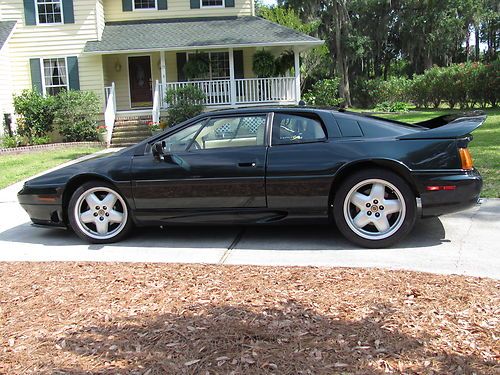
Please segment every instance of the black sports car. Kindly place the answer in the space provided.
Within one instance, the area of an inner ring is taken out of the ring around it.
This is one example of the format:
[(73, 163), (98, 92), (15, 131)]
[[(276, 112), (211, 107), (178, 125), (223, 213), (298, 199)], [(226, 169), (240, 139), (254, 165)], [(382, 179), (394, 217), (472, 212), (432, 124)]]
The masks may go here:
[(66, 167), (28, 181), (18, 195), (19, 201), (36, 225), (72, 228), (78, 236), (92, 243), (107, 243), (121, 240), (133, 226), (184, 224), (260, 224), (316, 219), (332, 220), (349, 240), (365, 247), (385, 247), (394, 243), (410, 232), (417, 217), (434, 216), (465, 209), (477, 203), (482, 185), (481, 175), (474, 167), (467, 147), (472, 138), (470, 133), (484, 122), (485, 115), (474, 113), (462, 117), (444, 116), (414, 125), (343, 111), (302, 107), (259, 108), (230, 110), (205, 113), (135, 145), (108, 156), (102, 156)]

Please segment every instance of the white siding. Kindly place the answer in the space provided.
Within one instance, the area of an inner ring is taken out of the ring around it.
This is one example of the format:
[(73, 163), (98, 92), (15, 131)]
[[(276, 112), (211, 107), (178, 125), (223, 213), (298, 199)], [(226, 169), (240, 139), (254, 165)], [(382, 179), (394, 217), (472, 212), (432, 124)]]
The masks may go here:
[(96, 40), (98, 36), (97, 20), (101, 17), (97, 13), (96, 0), (80, 0), (74, 1), (74, 14), (75, 24), (28, 26), (24, 24), (24, 9), (22, 0), (3, 0), (1, 4), (2, 11), (1, 16), (3, 20), (18, 20), (16, 29), (10, 40), (10, 52), (12, 68), (13, 91), (18, 92), (27, 88), (31, 88), (31, 76), (29, 64), (29, 58), (42, 58), (72, 56), (78, 56), (80, 80), (80, 89), (94, 91), (103, 99), (103, 79), (102, 60), (100, 56), (81, 54), (87, 40)]
[(12, 96), (12, 88), (11, 69), (9, 55), (9, 43), (7, 42), (0, 51), (0, 116), (0, 134), (4, 133), (3, 132), (3, 122), (5, 113), (13, 113)]
[(132, 20), (151, 19), (174, 18), (204, 17), (219, 16), (250, 16), (253, 12), (253, 0), (235, 0), (235, 7), (221, 8), (212, 8), (190, 9), (190, 0), (168, 0), (168, 10), (143, 10), (122, 12), (122, 2), (117, 0), (104, 0), (105, 17), (107, 22), (116, 21)]

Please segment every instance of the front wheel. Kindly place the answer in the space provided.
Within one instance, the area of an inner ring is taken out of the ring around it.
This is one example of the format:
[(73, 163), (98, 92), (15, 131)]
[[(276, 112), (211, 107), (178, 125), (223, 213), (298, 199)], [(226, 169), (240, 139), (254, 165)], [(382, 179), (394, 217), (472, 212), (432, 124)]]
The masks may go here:
[(70, 200), (68, 208), (68, 216), (70, 224), (75, 233), (81, 238), (91, 243), (110, 243), (118, 241), (124, 237), (129, 231), (132, 225), (128, 207), (124, 199), (111, 184), (99, 181), (92, 181), (84, 184), (75, 191)]
[(335, 195), (333, 212), (335, 221), (340, 231), (348, 240), (364, 247), (373, 248), (387, 247), (399, 241), (411, 231), (415, 223), (416, 217), (416, 203), (415, 196), (405, 180), (393, 172), (380, 169), (371, 169), (356, 173), (344, 180)]

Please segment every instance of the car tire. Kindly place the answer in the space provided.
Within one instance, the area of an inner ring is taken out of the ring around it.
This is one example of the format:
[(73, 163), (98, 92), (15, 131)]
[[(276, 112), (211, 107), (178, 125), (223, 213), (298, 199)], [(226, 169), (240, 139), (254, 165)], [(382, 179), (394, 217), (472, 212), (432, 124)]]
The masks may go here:
[(333, 214), (336, 225), (342, 234), (350, 241), (358, 245), (369, 248), (382, 248), (391, 246), (402, 239), (413, 229), (416, 220), (417, 212), (415, 195), (406, 181), (398, 175), (390, 171), (382, 169), (368, 169), (352, 174), (342, 181), (335, 194), (333, 205)]
[(122, 196), (112, 184), (102, 181), (90, 181), (79, 187), (73, 194), (69, 202), (67, 215), (71, 227), (76, 234), (85, 241), (96, 244), (103, 244), (117, 242), (124, 238), (129, 232), (133, 226), (129, 208), (125, 200)]

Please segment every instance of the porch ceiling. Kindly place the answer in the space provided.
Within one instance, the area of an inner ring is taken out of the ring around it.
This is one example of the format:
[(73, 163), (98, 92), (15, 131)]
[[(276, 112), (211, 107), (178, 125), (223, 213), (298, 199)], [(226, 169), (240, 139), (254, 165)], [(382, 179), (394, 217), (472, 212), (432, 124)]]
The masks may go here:
[(123, 52), (156, 51), (165, 50), (169, 51), (215, 48), (236, 48), (258, 46), (293, 46), (303, 49), (317, 45), (321, 45), (323, 41), (288, 28), (257, 17), (225, 17), (213, 18), (199, 18), (167, 20), (137, 21), (106, 23), (101, 41), (88, 41), (83, 52), (105, 54)]

